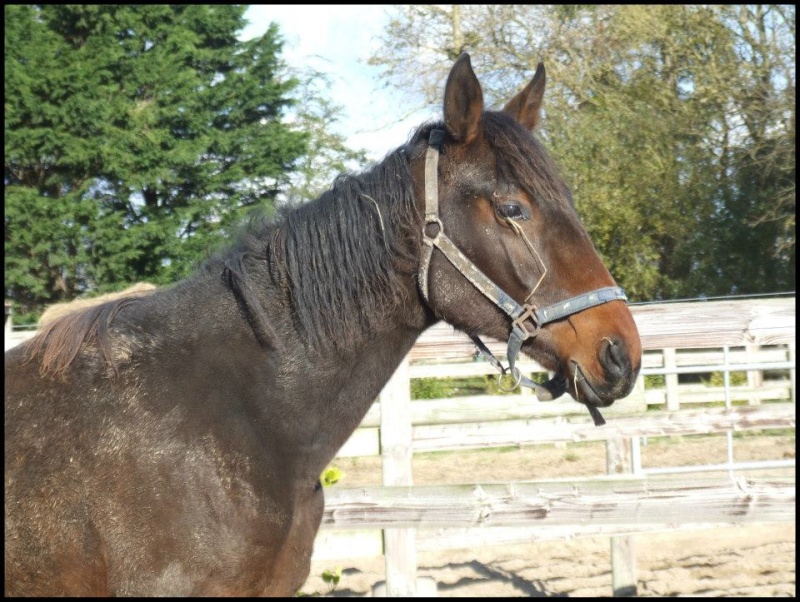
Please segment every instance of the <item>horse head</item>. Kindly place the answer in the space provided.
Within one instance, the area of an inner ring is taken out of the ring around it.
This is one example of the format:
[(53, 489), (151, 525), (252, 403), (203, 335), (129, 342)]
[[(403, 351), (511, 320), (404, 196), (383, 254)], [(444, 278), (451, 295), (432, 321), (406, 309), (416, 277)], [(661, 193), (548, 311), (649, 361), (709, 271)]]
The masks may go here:
[(473, 336), (484, 335), (509, 342), (510, 372), (519, 381), (523, 378), (512, 365), (518, 350), (528, 355), (556, 375), (545, 387), (554, 397), (566, 391), (589, 407), (598, 422), (597, 407), (607, 406), (630, 393), (641, 365), (641, 342), (625, 296), (601, 260), (577, 214), (569, 190), (532, 132), (538, 121), (547, 78), (541, 62), (531, 82), (499, 111), (485, 111), (482, 91), (466, 53), (461, 55), (449, 73), (444, 96), (444, 122), (426, 131), (427, 140), (418, 140), (415, 166), (417, 197), (424, 204), (423, 247), (419, 278), (421, 294), (434, 315)]

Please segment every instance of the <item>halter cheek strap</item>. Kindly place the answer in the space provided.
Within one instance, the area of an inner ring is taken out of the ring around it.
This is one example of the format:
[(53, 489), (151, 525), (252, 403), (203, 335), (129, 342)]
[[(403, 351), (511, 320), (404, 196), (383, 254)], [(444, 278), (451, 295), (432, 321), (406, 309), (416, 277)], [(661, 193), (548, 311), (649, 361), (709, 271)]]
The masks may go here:
[[(470, 336), (478, 349), (501, 374), (510, 374), (514, 381), (511, 391), (521, 385), (534, 389), (540, 400), (554, 399), (565, 392), (565, 386), (555, 389), (535, 383), (523, 375), (515, 365), (516, 359), (524, 341), (537, 335), (542, 326), (590, 308), (615, 300), (628, 301), (625, 293), (620, 287), (605, 287), (579, 295), (543, 308), (527, 303), (520, 305), (467, 258), (447, 236), (438, 212), (438, 160), (441, 146), (445, 140), (443, 130), (433, 129), (430, 134), (425, 167), (425, 216), (422, 231), (423, 245), (419, 275), (419, 286), (424, 299), (429, 302), (429, 267), (434, 247), (438, 249), (456, 269), (482, 293), (511, 318), (512, 324), (506, 356), (509, 364), (507, 368), (493, 355), (478, 336)], [(597, 426), (606, 423), (595, 406), (586, 404)]]

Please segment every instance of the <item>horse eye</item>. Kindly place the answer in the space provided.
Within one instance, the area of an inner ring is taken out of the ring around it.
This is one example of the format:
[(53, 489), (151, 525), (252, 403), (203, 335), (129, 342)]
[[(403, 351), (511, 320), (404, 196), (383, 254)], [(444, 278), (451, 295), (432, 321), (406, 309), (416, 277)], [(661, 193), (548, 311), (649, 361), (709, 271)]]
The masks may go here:
[(501, 217), (509, 219), (527, 219), (526, 215), (522, 209), (518, 204), (508, 203), (510, 204), (504, 204), (498, 205), (497, 211)]

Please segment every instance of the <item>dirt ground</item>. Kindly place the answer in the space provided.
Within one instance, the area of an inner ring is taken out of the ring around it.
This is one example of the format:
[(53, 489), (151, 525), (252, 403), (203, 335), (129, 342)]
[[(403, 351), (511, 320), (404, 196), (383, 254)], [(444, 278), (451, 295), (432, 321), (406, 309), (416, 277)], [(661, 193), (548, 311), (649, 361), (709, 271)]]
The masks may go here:
[[(761, 524), (710, 530), (691, 530), (638, 534), (634, 538), (639, 596), (794, 597), (796, 593), (796, 562), (795, 523)], [(417, 552), (418, 576), (435, 579), (438, 597), (604, 597), (612, 595), (609, 537), (593, 538), (488, 547), (480, 549)], [(599, 475), (605, 473), (605, 448), (603, 442), (430, 454), (413, 457), (414, 484), (433, 484), (526, 480)], [(342, 597), (371, 596), (372, 586), (386, 578), (383, 558), (314, 561), (302, 594)], [(641, 448), (644, 468), (722, 463), (727, 459), (725, 436), (650, 438)], [(792, 458), (796, 455), (794, 431), (778, 435), (756, 434), (737, 434), (734, 445), (734, 461)], [(340, 486), (380, 485), (380, 458), (355, 458), (336, 460), (343, 474)], [(332, 592), (322, 578), (323, 571), (342, 567), (340, 582)], [(793, 469), (776, 469), (747, 473), (756, 476), (795, 474)]]

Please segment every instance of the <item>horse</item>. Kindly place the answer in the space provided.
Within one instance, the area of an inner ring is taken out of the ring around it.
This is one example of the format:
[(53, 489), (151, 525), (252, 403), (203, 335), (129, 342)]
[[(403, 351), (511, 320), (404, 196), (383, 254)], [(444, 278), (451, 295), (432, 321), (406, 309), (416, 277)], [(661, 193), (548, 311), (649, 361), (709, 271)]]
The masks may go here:
[(319, 476), (356, 427), (419, 335), (440, 319), (475, 338), (486, 336), (509, 342), (508, 367), (493, 358), (512, 384), (527, 384), (512, 362), (520, 350), (553, 373), (552, 380), (539, 386), (544, 398), (565, 393), (597, 412), (630, 392), (641, 365), (641, 343), (624, 294), (604, 265), (578, 217), (567, 186), (532, 131), (539, 119), (547, 75), (541, 62), (529, 83), (500, 110), (485, 109), (482, 88), (465, 53), (452, 64), (443, 95), (443, 119), (421, 123), (403, 144), (361, 172), (340, 175), (318, 199), (252, 221), (185, 280), (144, 295), (124, 297), (68, 315), (44, 327), (31, 341), (5, 354), (5, 595), (294, 595), (305, 581), (325, 502)]

